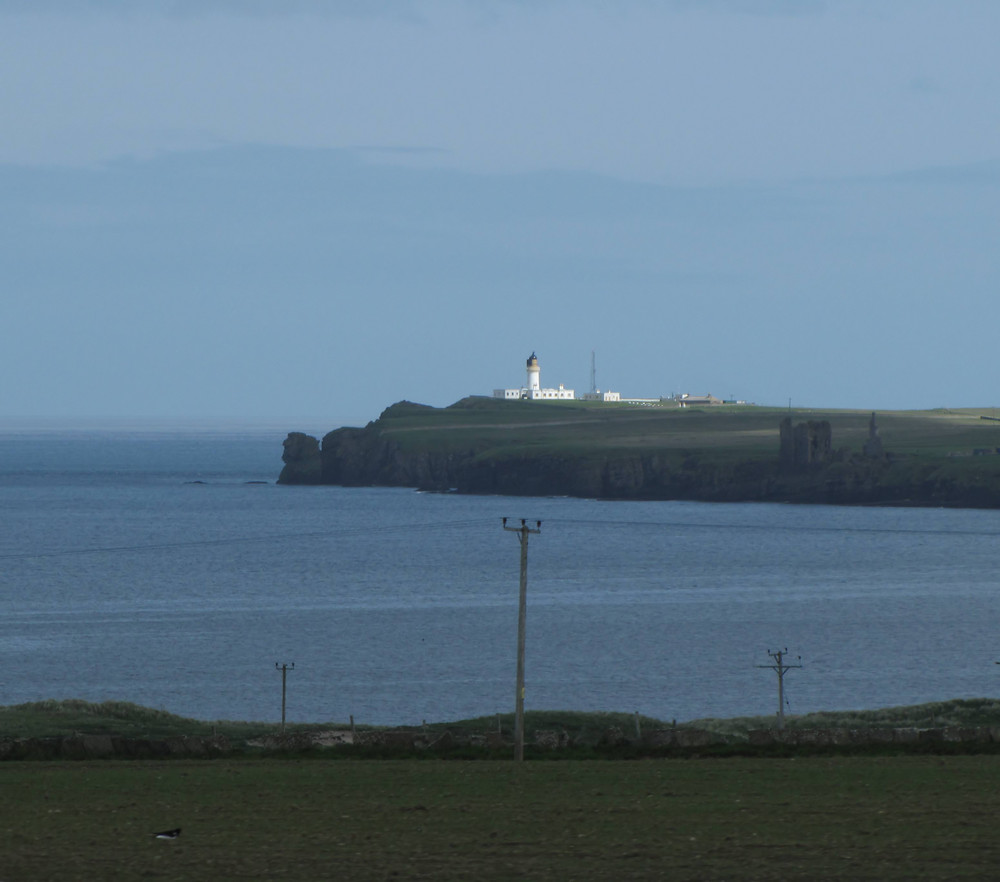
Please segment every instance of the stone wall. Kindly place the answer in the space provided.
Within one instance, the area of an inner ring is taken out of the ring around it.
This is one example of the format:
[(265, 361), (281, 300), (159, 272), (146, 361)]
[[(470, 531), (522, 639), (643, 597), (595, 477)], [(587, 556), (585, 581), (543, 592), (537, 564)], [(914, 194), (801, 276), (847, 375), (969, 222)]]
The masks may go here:
[(1000, 727), (943, 727), (923, 729), (912, 728), (858, 729), (818, 729), (754, 730), (749, 733), (749, 744), (756, 746), (766, 746), (775, 744), (828, 746), (840, 745), (900, 744), (957, 742), (978, 743), (1000, 742)]
[(44, 738), (0, 739), (0, 760), (51, 759), (83, 760), (88, 759), (142, 759), (192, 757), (218, 757), (231, 753), (231, 744), (225, 736), (178, 736), (165, 739), (137, 739), (106, 735), (75, 735), (71, 736)]

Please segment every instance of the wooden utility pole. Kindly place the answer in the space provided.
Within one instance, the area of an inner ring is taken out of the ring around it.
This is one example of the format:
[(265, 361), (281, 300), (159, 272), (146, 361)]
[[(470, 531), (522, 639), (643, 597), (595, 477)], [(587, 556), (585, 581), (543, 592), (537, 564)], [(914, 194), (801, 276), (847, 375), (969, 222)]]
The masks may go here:
[(282, 692), (281, 715), (281, 734), (285, 734), (286, 708), (286, 681), (288, 669), (294, 669), (294, 662), (290, 663), (280, 663), (275, 662), (275, 668), (281, 671), (282, 677)]
[[(773, 660), (773, 664), (757, 665), (758, 668), (769, 668), (775, 671), (778, 677), (778, 722), (777, 727), (779, 731), (784, 729), (784, 710), (785, 704), (784, 700), (783, 681), (784, 673), (793, 668), (801, 668), (802, 664), (791, 664), (784, 662), (784, 655), (788, 652), (787, 648), (773, 652), (768, 649), (768, 656)], [(796, 659), (801, 662), (801, 655)]]
[(517, 648), (515, 721), (515, 761), (523, 761), (524, 745), (524, 674), (527, 574), (527, 556), (529, 535), (540, 533), (541, 521), (536, 521), (536, 528), (528, 528), (525, 519), (521, 519), (519, 528), (507, 526), (507, 518), (503, 518), (503, 529), (517, 534), (521, 546), (520, 561), (520, 575)]

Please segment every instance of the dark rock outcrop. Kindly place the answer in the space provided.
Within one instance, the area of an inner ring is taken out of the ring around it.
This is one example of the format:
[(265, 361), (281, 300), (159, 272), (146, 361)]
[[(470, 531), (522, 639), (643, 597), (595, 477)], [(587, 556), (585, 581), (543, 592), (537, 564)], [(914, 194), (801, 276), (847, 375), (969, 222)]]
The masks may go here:
[(291, 432), (284, 441), (282, 460), (285, 464), (279, 477), (279, 483), (298, 484), (322, 484), (322, 463), (319, 444), (315, 437), (299, 432)]

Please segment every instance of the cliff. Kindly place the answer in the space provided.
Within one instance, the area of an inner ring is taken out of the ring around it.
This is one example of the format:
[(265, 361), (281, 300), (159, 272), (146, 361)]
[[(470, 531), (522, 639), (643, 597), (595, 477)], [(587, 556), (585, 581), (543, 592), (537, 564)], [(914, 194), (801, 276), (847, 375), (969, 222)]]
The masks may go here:
[(761, 408), (688, 410), (589, 406), (467, 399), (443, 410), (400, 401), (364, 428), (337, 428), (321, 440), (293, 431), (284, 442), (284, 464), (278, 483), (411, 487), (426, 490), (509, 495), (562, 495), (592, 498), (1000, 507), (1000, 425), (985, 422), (973, 413), (879, 414), (879, 421), (898, 442), (895, 450), (884, 440), (873, 414), (842, 411), (806, 414), (809, 418), (796, 422), (783, 411)]

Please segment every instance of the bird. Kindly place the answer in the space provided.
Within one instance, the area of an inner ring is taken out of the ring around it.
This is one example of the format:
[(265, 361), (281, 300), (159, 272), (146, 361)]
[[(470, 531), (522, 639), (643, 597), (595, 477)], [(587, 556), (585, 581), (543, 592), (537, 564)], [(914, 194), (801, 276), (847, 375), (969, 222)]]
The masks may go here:
[(173, 840), (178, 838), (181, 832), (181, 828), (174, 828), (174, 829), (152, 834), (156, 839)]

